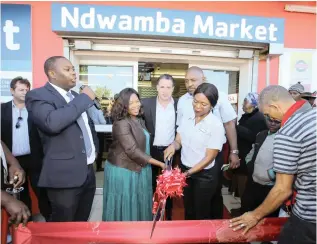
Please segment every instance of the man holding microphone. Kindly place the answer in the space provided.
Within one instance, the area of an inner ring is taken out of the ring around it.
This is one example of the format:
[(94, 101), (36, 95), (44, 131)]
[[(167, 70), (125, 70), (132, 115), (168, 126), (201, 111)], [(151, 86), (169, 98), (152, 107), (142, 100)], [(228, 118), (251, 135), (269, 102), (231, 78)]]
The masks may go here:
[(96, 184), (95, 176), (93, 168), (93, 163), (95, 160), (98, 143), (97, 136), (92, 122), (86, 112), (90, 107), (94, 105), (95, 93), (87, 86), (83, 87), (80, 95), (70, 90), (76, 86), (76, 74), (73, 66), (69, 60), (61, 56), (53, 56), (46, 60), (44, 66), (44, 70), (48, 78), (48, 81), (45, 86), (33, 90), (28, 93), (26, 97), (26, 106), (29, 114), (31, 114), (38, 129), (43, 146), (43, 151), (44, 155), (42, 171), (39, 179), (38, 186), (47, 189), (47, 193), (52, 207), (52, 214), (51, 221), (56, 222), (60, 222), (87, 221), (89, 217), (95, 192)]

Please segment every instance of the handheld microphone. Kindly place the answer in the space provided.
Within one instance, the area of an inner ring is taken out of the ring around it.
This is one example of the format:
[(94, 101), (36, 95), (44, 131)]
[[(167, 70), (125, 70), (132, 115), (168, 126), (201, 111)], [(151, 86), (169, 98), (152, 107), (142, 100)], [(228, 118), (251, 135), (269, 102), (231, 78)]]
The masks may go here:
[[(101, 108), (101, 106), (97, 99), (96, 98), (92, 101), (94, 101), (94, 105), (99, 111)], [(81, 85), (79, 89), (80, 89), (81, 92), (84, 88), (85, 86), (85, 85)]]

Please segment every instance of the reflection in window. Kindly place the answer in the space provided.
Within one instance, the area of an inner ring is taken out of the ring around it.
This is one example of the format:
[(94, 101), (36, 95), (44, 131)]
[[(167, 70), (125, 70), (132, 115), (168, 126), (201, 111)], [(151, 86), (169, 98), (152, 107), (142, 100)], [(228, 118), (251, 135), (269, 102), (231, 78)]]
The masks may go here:
[[(110, 113), (114, 100), (114, 95), (118, 93), (125, 88), (129, 87), (133, 87), (133, 66), (107, 66), (85, 65), (80, 65), (79, 69), (80, 71), (79, 77), (79, 81), (85, 85), (89, 85), (93, 89), (100, 101), (106, 121), (110, 118)], [(102, 158), (103, 164), (107, 158), (108, 153), (108, 149), (112, 141), (112, 137), (111, 133), (103, 133), (99, 136), (99, 140), (103, 140), (104, 142), (101, 149), (99, 153), (102, 154)], [(97, 188), (102, 188), (104, 179), (104, 172), (96, 172), (96, 180)]]
[(118, 93), (125, 88), (129, 87), (133, 87), (133, 66), (107, 66), (85, 65), (80, 65), (79, 70), (80, 70), (79, 79), (80, 82), (91, 87), (94, 91), (101, 102), (101, 104), (106, 113), (110, 113), (114, 95)]
[(103, 88), (104, 93), (100, 95), (112, 97), (117, 93), (118, 93), (123, 89), (127, 87), (133, 87), (133, 66), (102, 66), (84, 65), (80, 65), (80, 75), (79, 77), (80, 81), (89, 86), (94, 90), (99, 88)]

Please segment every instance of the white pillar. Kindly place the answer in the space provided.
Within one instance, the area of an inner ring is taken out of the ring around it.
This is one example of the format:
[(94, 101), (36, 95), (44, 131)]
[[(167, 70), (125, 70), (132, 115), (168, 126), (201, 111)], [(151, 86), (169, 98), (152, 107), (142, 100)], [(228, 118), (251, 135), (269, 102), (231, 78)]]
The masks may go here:
[(267, 55), (266, 60), (266, 86), (269, 86), (270, 84), (270, 57), (271, 56)]
[(259, 51), (254, 51), (253, 61), (252, 70), (252, 80), (251, 91), (253, 92), (257, 92), (258, 86), (258, 74), (259, 58)]

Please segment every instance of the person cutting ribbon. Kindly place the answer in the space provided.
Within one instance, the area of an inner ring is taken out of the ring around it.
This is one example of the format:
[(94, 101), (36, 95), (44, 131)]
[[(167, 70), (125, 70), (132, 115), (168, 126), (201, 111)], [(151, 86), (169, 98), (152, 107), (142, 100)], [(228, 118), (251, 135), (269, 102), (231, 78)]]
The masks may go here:
[(216, 157), (226, 141), (223, 123), (211, 112), (218, 100), (218, 90), (214, 85), (207, 83), (203, 83), (197, 87), (194, 93), (193, 106), (195, 114), (190, 117), (184, 117), (177, 130), (176, 140), (164, 151), (164, 159), (170, 159), (175, 153), (175, 151), (181, 149), (181, 169), (187, 177), (186, 184), (189, 185), (184, 188), (184, 196), (185, 218), (187, 220), (210, 219), (211, 207), (211, 202), (213, 197), (217, 190), (218, 176), (217, 170), (214, 166)]

